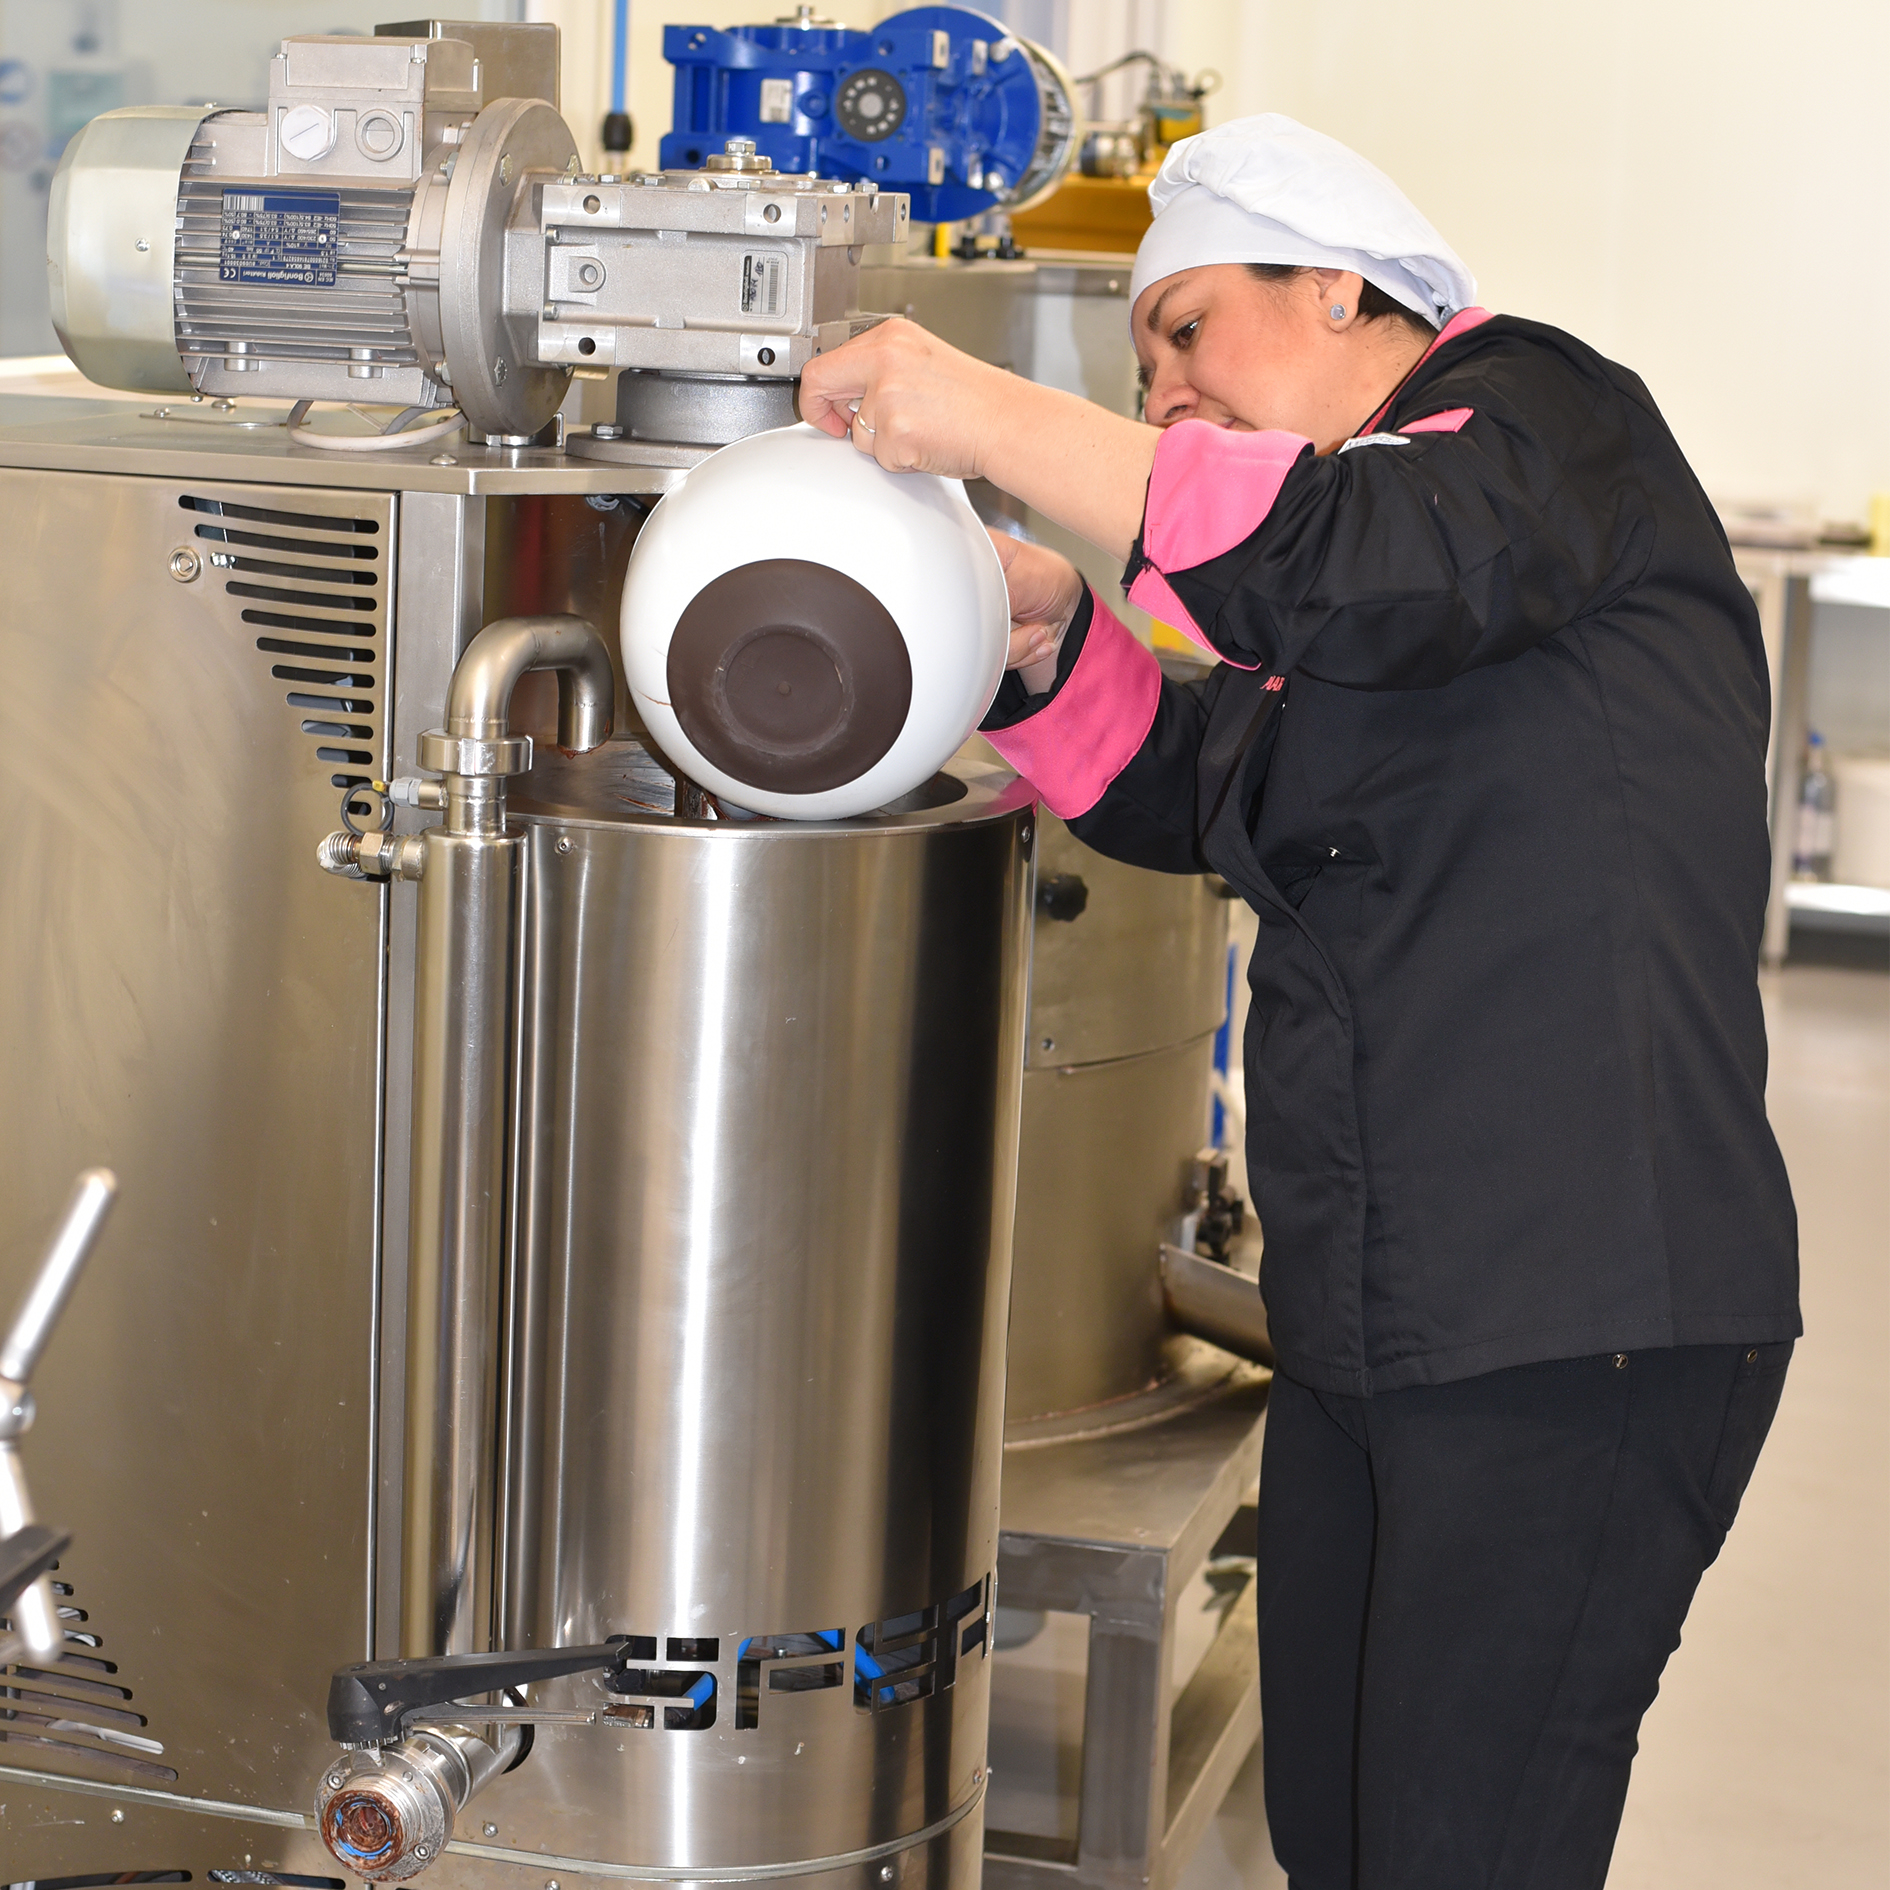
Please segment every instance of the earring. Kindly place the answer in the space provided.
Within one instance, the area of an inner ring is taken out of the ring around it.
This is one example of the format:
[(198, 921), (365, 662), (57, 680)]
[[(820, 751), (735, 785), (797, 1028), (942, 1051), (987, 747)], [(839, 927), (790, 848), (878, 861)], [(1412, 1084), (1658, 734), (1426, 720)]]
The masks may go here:
[(1336, 321), (1343, 320), (1347, 312), (1345, 306), (1341, 304), (1336, 304), (1331, 306), (1329, 313), (1331, 318)]

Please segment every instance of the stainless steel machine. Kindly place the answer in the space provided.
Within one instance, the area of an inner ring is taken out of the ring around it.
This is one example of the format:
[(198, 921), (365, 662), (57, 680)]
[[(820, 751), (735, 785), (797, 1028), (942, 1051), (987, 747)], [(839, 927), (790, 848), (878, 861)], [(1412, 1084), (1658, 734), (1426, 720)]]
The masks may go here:
[[(33, 1460), (75, 1534), (57, 1573), (64, 1654), (0, 1675), (4, 1876), (189, 1871), (205, 1881), (435, 1881), (468, 1890), (633, 1881), (971, 1885), (981, 1873), (995, 1592), (1033, 1552), (1009, 1513), (1019, 1466), (1054, 1452), (1004, 1450), (1003, 1368), (1020, 1126), (1080, 1059), (1025, 1056), (1037, 811), (1026, 787), (968, 752), (899, 806), (833, 825), (729, 820), (638, 739), (606, 624), (643, 510), (713, 444), (785, 417), (799, 364), (859, 325), (860, 237), (899, 228), (898, 199), (765, 172), (737, 149), (713, 172), (611, 181), (579, 177), (562, 144), (545, 30), (422, 22), (367, 41), (289, 41), (264, 114), (112, 115), (76, 140), (53, 246), (71, 352), (92, 377), (163, 401), (0, 401), (0, 490), (17, 548), (0, 615), (7, 837), (0, 845), (0, 1034), (10, 1166), (0, 1237), (44, 1223), (57, 1179), (104, 1157), (125, 1185), (85, 1318), (47, 1361)], [(1185, 1434), (1140, 1418), (1220, 1412), (1216, 1489), (1241, 1485), (1259, 1381), (1222, 1354), (1148, 1411), (1130, 1377), (1175, 1381), (1154, 1256), (1164, 1213), (1138, 1204), (1139, 1337), (1090, 1387), (1130, 1422), (1067, 1421), (1068, 1359), (1013, 1446)], [(1219, 994), (1211, 892), (1184, 880), (1187, 997), (1147, 1048), (1199, 1082)], [(558, 410), (592, 367), (620, 370), (617, 418), (561, 448)], [(331, 392), (416, 409), (381, 435), (311, 421), (303, 403)], [(1247, 1721), (1224, 1701), (1202, 1804)], [(1094, 1803), (1130, 1860), (1149, 1820)], [(1185, 1160), (1149, 1194), (1185, 1208)], [(1165, 1135), (1198, 1145), (1198, 1106)]]

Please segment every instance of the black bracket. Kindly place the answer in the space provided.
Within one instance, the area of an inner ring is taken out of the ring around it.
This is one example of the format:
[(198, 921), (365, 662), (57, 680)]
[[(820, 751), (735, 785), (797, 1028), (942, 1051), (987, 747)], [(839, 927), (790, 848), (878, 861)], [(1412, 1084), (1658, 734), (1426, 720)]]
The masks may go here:
[[(351, 1746), (386, 1743), (399, 1736), (409, 1715), (426, 1708), (461, 1702), (469, 1695), (496, 1692), (566, 1675), (613, 1668), (621, 1663), (625, 1650), (620, 1642), (570, 1648), (369, 1662), (342, 1668), (332, 1676), (327, 1712), (330, 1735), (338, 1743)], [(478, 1708), (468, 1707), (468, 1718), (476, 1721)]]

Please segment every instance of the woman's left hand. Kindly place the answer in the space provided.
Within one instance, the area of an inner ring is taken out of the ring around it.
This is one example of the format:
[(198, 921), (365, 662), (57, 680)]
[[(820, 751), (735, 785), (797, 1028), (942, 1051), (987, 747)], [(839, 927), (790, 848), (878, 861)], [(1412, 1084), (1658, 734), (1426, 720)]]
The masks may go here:
[(923, 471), (964, 480), (983, 476), (993, 438), (1005, 422), (1005, 385), (1017, 386), (1016, 377), (948, 346), (912, 322), (894, 318), (879, 324), (837, 349), (814, 358), (802, 372), (800, 398), (802, 418), (837, 438), (850, 436), (853, 444), (890, 471)]

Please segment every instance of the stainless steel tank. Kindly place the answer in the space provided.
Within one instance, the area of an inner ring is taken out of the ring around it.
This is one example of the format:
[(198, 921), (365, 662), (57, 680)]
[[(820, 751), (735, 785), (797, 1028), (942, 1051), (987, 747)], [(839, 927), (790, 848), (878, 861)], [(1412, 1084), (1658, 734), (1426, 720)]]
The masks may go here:
[[(482, 1790), (478, 1811), (517, 1851), (671, 1878), (733, 1876), (972, 1886), (979, 1875), (1034, 810), (1029, 791), (1002, 772), (961, 763), (880, 816), (828, 825), (677, 818), (674, 780), (638, 740), (624, 738), (576, 761), (544, 756), (510, 804), (523, 838), (515, 1241), (506, 1316), (498, 1648), (618, 1648), (610, 1666), (534, 1685), (530, 1761)], [(388, 1806), (384, 1768), (428, 1763), (439, 1733), (340, 1761), (323, 1804)], [(472, 1652), (419, 1609), (406, 1634), (410, 1653)], [(423, 1590), (457, 1558), (409, 1557)]]

